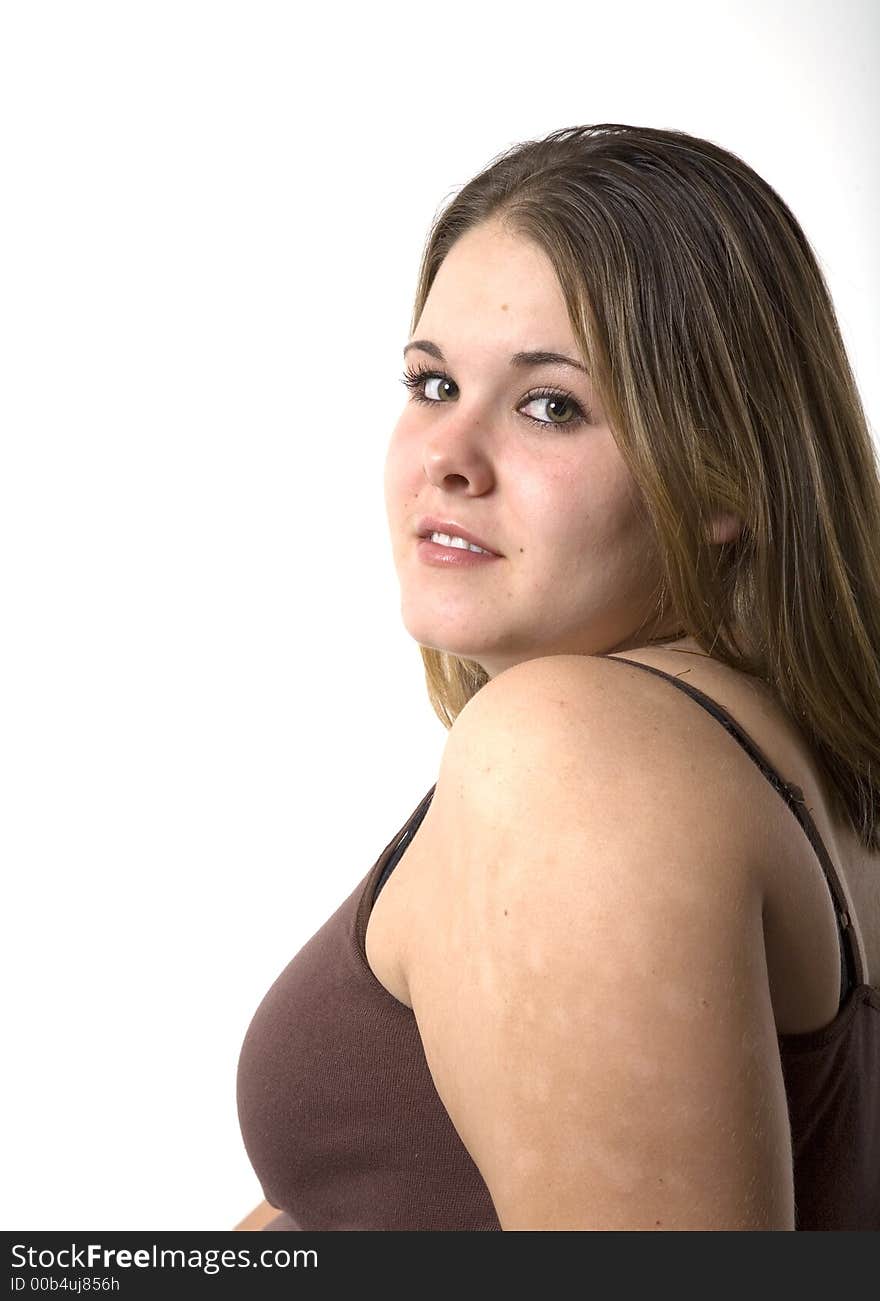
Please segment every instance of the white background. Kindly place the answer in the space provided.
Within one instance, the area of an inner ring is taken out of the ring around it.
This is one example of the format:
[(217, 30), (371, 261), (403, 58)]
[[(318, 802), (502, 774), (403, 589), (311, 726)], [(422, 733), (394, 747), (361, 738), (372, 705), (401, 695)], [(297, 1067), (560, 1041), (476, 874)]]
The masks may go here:
[(418, 648), (402, 626), (381, 488), (386, 444), (407, 395), (399, 382), (422, 243), (438, 206), (505, 147), (565, 125), (609, 121), (683, 129), (731, 148), (771, 182), (793, 209), (822, 261), (873, 429), (878, 411), (877, 97), (878, 13), (874, 0), (814, 3), (444, 4), (312, 6), (247, 1), (25, 2), (0, 7), (0, 612), (0, 848), (4, 886), (2, 1227), (10, 1229), (229, 1229), (263, 1197), (241, 1142), (235, 1103), (236, 1060), (250, 1018), (273, 978), (356, 885), (435, 779), (446, 733), (428, 705)]

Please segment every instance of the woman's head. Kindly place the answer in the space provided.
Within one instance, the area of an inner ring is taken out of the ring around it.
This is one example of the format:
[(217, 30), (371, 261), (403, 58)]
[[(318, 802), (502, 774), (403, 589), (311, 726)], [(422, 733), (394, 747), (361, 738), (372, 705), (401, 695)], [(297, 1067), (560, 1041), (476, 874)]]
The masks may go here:
[[(739, 158), (716, 145), (681, 132), (607, 124), (570, 128), (512, 147), (473, 179), (438, 213), (425, 248), (409, 336), (438, 345), (446, 360), (413, 348), (407, 365), (449, 378), (418, 381), (391, 439), (386, 468), (386, 501), (406, 627), (420, 644), (433, 706), (447, 726), (488, 677), (520, 659), (555, 653), (596, 653), (685, 636), (720, 660), (768, 680), (805, 731), (817, 728), (831, 755), (857, 766), (863, 786), (880, 757), (880, 555), (880, 489), (876, 457), (826, 285), (804, 233), (778, 194)], [(481, 569), (447, 571), (419, 563), (414, 533), (423, 514), (459, 522), (504, 555)], [(512, 367), (511, 354), (536, 348), (563, 353), (583, 366)], [(847, 709), (871, 719), (855, 742)]]
[[(572, 328), (555, 267), (540, 246), (492, 217), (462, 233), (437, 269), (406, 354), (412, 396), (393, 434), (386, 464), (386, 498), (406, 628), (419, 644), (476, 662), (491, 677), (519, 660), (557, 653), (591, 653), (640, 644), (653, 630), (659, 576), (655, 548), (635, 494), (634, 480), (619, 450)], [(418, 548), (419, 523), (428, 515), (481, 537), (501, 558), (470, 567), (425, 564)], [(538, 351), (568, 357), (573, 363), (511, 361), (514, 357)]]

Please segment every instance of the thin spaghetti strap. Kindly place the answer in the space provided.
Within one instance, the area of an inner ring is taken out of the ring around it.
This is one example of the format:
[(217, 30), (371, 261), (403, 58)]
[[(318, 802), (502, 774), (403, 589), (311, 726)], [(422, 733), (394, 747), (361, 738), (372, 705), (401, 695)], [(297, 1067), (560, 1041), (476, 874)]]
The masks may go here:
[(399, 839), (381, 873), (372, 895), (372, 903), (374, 904), (381, 890), (384, 886), (422, 822), (432, 801), (436, 787), (435, 783), (414, 811), (402, 830)]
[(845, 973), (844, 987), (864, 984), (864, 975), (841, 883), (833, 863), (816, 826), (807, 809), (802, 788), (785, 781), (757, 744), (724, 707), (693, 685), (681, 681), (680, 677), (650, 665), (615, 654), (601, 653), (593, 657), (630, 664), (663, 678), (692, 698), (723, 725), (761, 770), (764, 776), (788, 804), (811, 843), (818, 857), (832, 897), (841, 942), (842, 968)]

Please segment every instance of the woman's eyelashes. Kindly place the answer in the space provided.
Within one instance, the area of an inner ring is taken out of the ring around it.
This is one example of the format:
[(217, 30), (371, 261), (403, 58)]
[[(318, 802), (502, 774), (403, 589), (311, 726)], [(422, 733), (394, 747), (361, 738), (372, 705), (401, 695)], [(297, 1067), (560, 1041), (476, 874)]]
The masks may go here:
[[(564, 390), (551, 388), (538, 388), (526, 394), (518, 410), (535, 402), (551, 403), (558, 413), (560, 408), (569, 408), (576, 413), (572, 418), (560, 420), (539, 418), (522, 412), (525, 418), (544, 428), (571, 428), (589, 423), (589, 417), (580, 403), (572, 394)], [(458, 387), (447, 373), (417, 366), (406, 368), (401, 380), (409, 390), (412, 401), (428, 404), (443, 404), (444, 398), (426, 395), (425, 386), (429, 381), (441, 381), (444, 385)]]

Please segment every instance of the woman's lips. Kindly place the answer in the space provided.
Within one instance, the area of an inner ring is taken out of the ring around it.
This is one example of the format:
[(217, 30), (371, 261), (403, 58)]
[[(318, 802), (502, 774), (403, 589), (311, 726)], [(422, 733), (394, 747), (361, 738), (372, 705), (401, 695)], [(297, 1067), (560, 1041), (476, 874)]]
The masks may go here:
[(474, 533), (461, 523), (443, 520), (436, 517), (427, 516), (422, 518), (419, 522), (417, 530), (419, 537), (430, 538), (433, 532), (454, 538), (460, 538), (479, 547), (483, 550), (492, 554), (499, 555), (492, 546)]
[(496, 562), (504, 557), (488, 552), (476, 552), (465, 548), (449, 546), (433, 542), (428, 538), (419, 538), (417, 546), (418, 557), (423, 563), (442, 568), (475, 568)]

